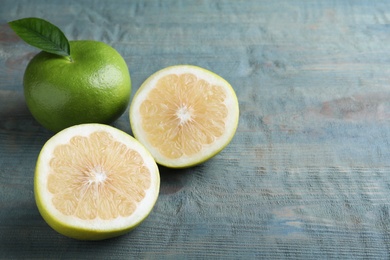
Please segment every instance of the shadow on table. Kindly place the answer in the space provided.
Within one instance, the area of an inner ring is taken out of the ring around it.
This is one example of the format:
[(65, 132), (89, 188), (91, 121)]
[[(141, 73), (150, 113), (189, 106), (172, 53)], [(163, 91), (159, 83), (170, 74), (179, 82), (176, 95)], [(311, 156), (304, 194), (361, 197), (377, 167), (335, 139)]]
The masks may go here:
[(101, 259), (109, 256), (113, 257), (118, 256), (118, 252), (125, 249), (128, 250), (128, 245), (134, 243), (139, 236), (137, 228), (122, 236), (105, 240), (95, 241), (82, 241), (69, 238), (59, 234), (47, 225), (39, 214), (38, 209), (28, 209), (20, 216), (8, 214), (6, 219), (2, 218), (3, 222), (0, 225), (0, 259), (29, 259), (33, 258), (44, 259), (59, 259), (63, 257), (73, 259)]
[(0, 90), (0, 131), (6, 131), (8, 136), (13, 133), (18, 133), (22, 132), (26, 133), (34, 133), (39, 132), (43, 133), (48, 131), (41, 126), (39, 124), (32, 116), (28, 109), (24, 98), (23, 91)]
[(183, 169), (175, 169), (169, 168), (159, 165), (160, 177), (161, 184), (160, 185), (160, 194), (166, 194), (164, 195), (173, 194), (178, 192), (187, 185), (191, 185), (190, 183), (194, 181), (194, 178), (203, 172), (204, 165), (202, 164), (200, 165)]

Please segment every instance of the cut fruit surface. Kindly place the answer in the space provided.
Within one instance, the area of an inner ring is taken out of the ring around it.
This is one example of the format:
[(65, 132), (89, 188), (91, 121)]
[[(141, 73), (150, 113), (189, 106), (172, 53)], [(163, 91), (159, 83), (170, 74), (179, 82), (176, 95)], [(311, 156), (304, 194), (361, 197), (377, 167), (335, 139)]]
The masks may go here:
[(139, 142), (129, 135), (113, 127), (99, 124), (84, 124), (68, 128), (54, 135), (44, 146), (39, 155), (35, 172), (34, 189), (36, 202), (41, 215), (50, 226), (61, 234), (77, 239), (92, 240), (104, 239), (124, 234), (138, 225), (149, 215), (158, 197), (160, 181), (158, 168), (152, 156)]
[(205, 161), (218, 153), (231, 141), (237, 129), (239, 114), (239, 109), (237, 97), (231, 85), (221, 77), (214, 73), (200, 67), (188, 65), (179, 65), (163, 69), (155, 73), (146, 80), (135, 94), (130, 109), (130, 122), (135, 137), (148, 149), (159, 164), (169, 167), (180, 168), (192, 166)]

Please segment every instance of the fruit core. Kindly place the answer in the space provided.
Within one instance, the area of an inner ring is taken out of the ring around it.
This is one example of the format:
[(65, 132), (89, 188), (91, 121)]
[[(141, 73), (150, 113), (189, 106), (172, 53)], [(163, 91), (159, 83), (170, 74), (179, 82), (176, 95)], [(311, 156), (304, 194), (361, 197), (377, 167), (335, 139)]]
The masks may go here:
[(190, 107), (186, 107), (188, 106), (185, 104), (183, 104), (177, 109), (176, 114), (176, 115), (179, 120), (179, 125), (183, 125), (188, 122), (192, 120), (193, 118), (194, 109)]

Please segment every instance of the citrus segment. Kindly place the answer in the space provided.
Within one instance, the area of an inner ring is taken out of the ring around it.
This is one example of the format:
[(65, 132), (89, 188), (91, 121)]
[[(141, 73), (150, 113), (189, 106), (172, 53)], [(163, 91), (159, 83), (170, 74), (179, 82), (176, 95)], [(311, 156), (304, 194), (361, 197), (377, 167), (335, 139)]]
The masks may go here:
[(239, 111), (237, 97), (229, 83), (219, 76), (209, 71), (195, 66), (180, 65), (166, 68), (155, 73), (144, 82), (134, 97), (130, 110), (130, 121), (133, 132), (137, 139), (147, 147), (158, 163), (170, 167), (188, 167), (203, 162), (216, 154), (228, 144), (234, 135), (237, 127)]
[(38, 208), (44, 218), (54, 229), (63, 234), (78, 239), (101, 239), (115, 236), (125, 233), (139, 224), (151, 211), (157, 199), (159, 188), (159, 175), (157, 166), (152, 157), (145, 148), (132, 137), (121, 131), (109, 126), (97, 124), (86, 124), (71, 127), (60, 132), (53, 137), (44, 145), (38, 159), (35, 176), (35, 194)]

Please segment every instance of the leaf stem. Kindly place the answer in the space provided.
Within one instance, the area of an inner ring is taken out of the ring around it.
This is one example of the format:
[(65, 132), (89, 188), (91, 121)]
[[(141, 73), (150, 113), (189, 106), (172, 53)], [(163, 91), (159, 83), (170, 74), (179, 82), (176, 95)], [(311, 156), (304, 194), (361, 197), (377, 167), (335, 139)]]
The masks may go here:
[(73, 62), (73, 60), (71, 56), (70, 55), (68, 56), (67, 57), (72, 64)]

